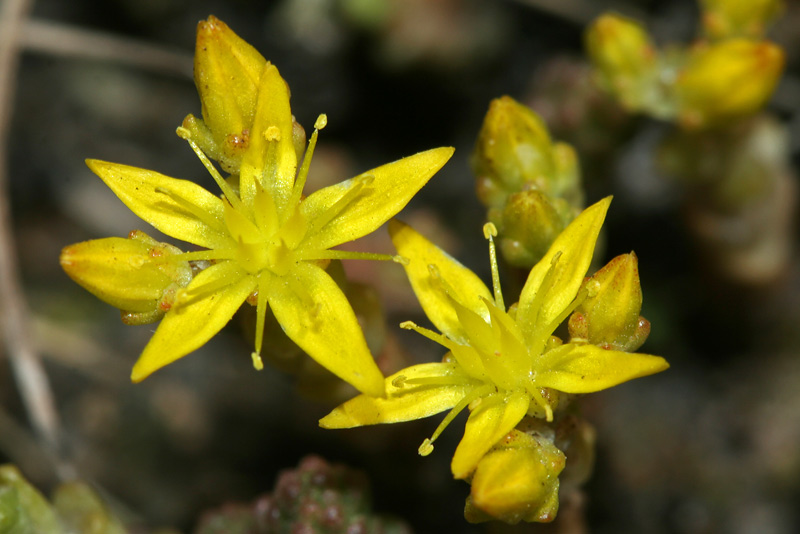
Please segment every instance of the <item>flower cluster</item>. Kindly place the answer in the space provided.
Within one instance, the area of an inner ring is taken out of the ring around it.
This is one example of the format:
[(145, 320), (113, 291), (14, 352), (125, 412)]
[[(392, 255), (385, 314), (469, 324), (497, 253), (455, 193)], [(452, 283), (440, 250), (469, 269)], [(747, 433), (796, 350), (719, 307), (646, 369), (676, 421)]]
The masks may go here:
[[(470, 478), (486, 454), (527, 416), (551, 421), (565, 394), (593, 393), (635, 378), (663, 371), (669, 366), (662, 357), (616, 350), (607, 343), (595, 344), (587, 339), (574, 339), (566, 343), (554, 335), (555, 329), (583, 304), (609, 291), (619, 293), (619, 284), (584, 279), (611, 198), (607, 198), (586, 209), (560, 234), (543, 258), (531, 269), (517, 304), (506, 308), (500, 286), (492, 237), (496, 231), (490, 222), (484, 230), (491, 243), (493, 291), (472, 272), (408, 226), (393, 220), (389, 230), (398, 252), (410, 260), (404, 268), (425, 313), (441, 334), (408, 322), (401, 324), (435, 341), (449, 350), (442, 362), (419, 364), (399, 371), (386, 379), (386, 398), (360, 395), (336, 408), (319, 422), (324, 428), (342, 428), (407, 421), (450, 411), (431, 437), (423, 442), (418, 451), (422, 456), (432, 453), (434, 441), (456, 416), (467, 407), (470, 411), (463, 437), (453, 456), (450, 469), (457, 480)], [(629, 306), (631, 294), (623, 290), (623, 297), (613, 308), (619, 315), (600, 314), (600, 322), (628, 324), (629, 308), (638, 309), (635, 302)]]
[[(465, 515), (469, 520), (550, 521), (557, 512), (559, 486), (567, 457), (572, 458), (573, 480), (583, 480), (589, 471), (593, 430), (565, 409), (574, 395), (598, 391), (668, 368), (664, 358), (635, 352), (649, 334), (649, 323), (640, 316), (642, 299), (635, 254), (621, 255), (589, 278), (585, 278), (611, 198), (603, 199), (583, 211), (576, 156), (569, 145), (552, 143), (543, 122), (531, 111), (506, 97), (492, 103), (473, 158), (481, 197), (490, 209), (484, 231), (491, 252), (492, 290), (472, 272), (407, 225), (392, 219), (388, 228), (398, 256), (339, 250), (338, 246), (368, 234), (392, 218), (451, 157), (453, 148), (437, 148), (387, 164), (307, 195), (304, 189), (318, 135), (328, 120), (321, 114), (306, 146), (306, 133), (291, 114), (289, 88), (276, 68), (214, 16), (198, 25), (194, 76), (202, 105), (202, 119), (189, 114), (176, 132), (187, 141), (220, 190), (216, 195), (194, 183), (136, 167), (90, 159), (87, 164), (136, 215), (168, 236), (194, 246), (187, 250), (159, 242), (136, 229), (126, 238), (104, 238), (65, 247), (60, 264), (75, 281), (120, 311), (126, 324), (161, 322), (132, 370), (135, 382), (202, 346), (229, 322), (245, 301), (256, 307), (254, 366), (259, 369), (269, 308), (285, 334), (314, 360), (362, 392), (319, 421), (326, 429), (415, 420), (450, 410), (433, 435), (419, 446), (420, 455), (429, 455), (437, 438), (462, 410), (470, 410), (464, 433), (451, 462), (453, 476), (473, 484)], [(393, 260), (403, 265), (422, 308), (439, 333), (408, 321), (401, 325), (442, 345), (448, 351), (441, 362), (416, 364), (385, 378), (372, 358), (359, 322), (329, 264), (338, 259)], [(517, 303), (507, 307), (501, 290), (494, 238), (499, 234), (495, 222), (503, 228), (499, 244), (513, 264), (532, 266)], [(565, 322), (570, 336), (565, 341), (553, 334)]]
[[(392, 259), (384, 255), (340, 251), (333, 247), (369, 234), (398, 212), (452, 155), (453, 148), (434, 149), (373, 169), (353, 178), (305, 196), (304, 187), (319, 130), (327, 124), (324, 114), (318, 119), (301, 163), (303, 132), (291, 115), (288, 86), (275, 67), (213, 16), (198, 25), (195, 77), (203, 108), (203, 120), (188, 115), (177, 134), (187, 140), (221, 190), (221, 198), (190, 181), (173, 178), (146, 169), (91, 159), (86, 163), (134, 213), (165, 234), (203, 249), (184, 252), (146, 239), (93, 241), (64, 248), (60, 263), (72, 278), (105, 301), (120, 308), (134, 322), (162, 320), (133, 369), (132, 380), (137, 381), (200, 347), (223, 328), (246, 300), (257, 306), (254, 364), (260, 366), (264, 321), (269, 307), (287, 335), (316, 361), (364, 393), (383, 396), (383, 376), (371, 356), (354, 313), (342, 291), (324, 269), (332, 259)], [(209, 158), (215, 159), (230, 175), (224, 178)]]

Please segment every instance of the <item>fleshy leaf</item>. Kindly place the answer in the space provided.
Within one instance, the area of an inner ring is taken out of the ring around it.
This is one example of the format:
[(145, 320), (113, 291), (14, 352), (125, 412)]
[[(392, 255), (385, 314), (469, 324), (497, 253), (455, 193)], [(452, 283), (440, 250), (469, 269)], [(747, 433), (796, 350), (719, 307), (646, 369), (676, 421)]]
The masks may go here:
[(537, 372), (535, 379), (537, 385), (554, 389), (567, 393), (588, 393), (603, 390), (633, 379), (653, 374), (667, 369), (669, 365), (664, 358), (651, 355), (610, 350), (593, 345), (584, 345), (566, 344), (542, 354), (535, 365)]
[[(155, 371), (175, 361), (202, 346), (225, 326), (256, 286), (255, 277), (247, 275), (233, 262), (223, 262), (211, 266), (198, 274), (186, 289), (185, 301), (176, 303), (177, 307), (167, 313), (135, 365), (131, 377), (134, 382), (139, 382)], [(210, 291), (204, 292), (204, 286)]]
[(342, 291), (325, 271), (313, 263), (301, 261), (294, 265), (289, 276), (275, 278), (270, 287), (269, 304), (284, 331), (292, 340), (321, 365), (355, 387), (360, 391), (373, 396), (384, 396), (384, 378), (377, 366), (367, 346), (360, 327), (353, 311)]
[(310, 195), (301, 206), (313, 226), (313, 219), (325, 212), (347, 193), (349, 189), (364, 182), (365, 177), (369, 177), (369, 184), (343, 208), (340, 213), (331, 220), (323, 227), (323, 231), (309, 238), (308, 247), (326, 249), (351, 241), (371, 233), (400, 211), (411, 199), (449, 159), (455, 150), (450, 146), (425, 151), (379, 167), (338, 184), (321, 189)]
[(591, 261), (596, 241), (612, 198), (606, 197), (583, 211), (556, 239), (544, 257), (533, 267), (521, 292), (516, 318), (529, 344), (540, 343), (550, 335), (556, 325), (550, 325), (570, 304), (576, 296)]
[(90, 159), (85, 162), (93, 172), (98, 175), (131, 211), (166, 235), (206, 248), (223, 248), (231, 242), (224, 227), (222, 200), (193, 182), (172, 178), (156, 172), (140, 168), (97, 160)]
[[(360, 395), (340, 405), (320, 421), (320, 426), (324, 428), (349, 428), (372, 424), (404, 422), (427, 417), (452, 408), (459, 402), (473, 385), (455, 363), (437, 363), (416, 364), (385, 379), (387, 398), (378, 398), (365, 395)], [(417, 385), (401, 382), (420, 378), (441, 379), (443, 385)], [(447, 383), (460, 381), (463, 383)]]
[[(424, 311), (433, 324), (443, 333), (462, 344), (466, 344), (468, 340), (450, 299), (453, 298), (467, 308), (479, 314), (488, 320), (488, 313), (481, 297), (492, 300), (494, 296), (477, 275), (429, 241), (409, 226), (393, 219), (389, 225), (389, 231), (398, 253), (410, 260), (405, 269), (413, 289)], [(450, 297), (443, 291), (441, 282), (433, 277), (428, 265), (434, 265), (439, 277), (444, 281), (453, 293)]]
[(528, 410), (530, 402), (530, 397), (525, 391), (512, 393), (508, 398), (500, 400), (491, 397), (484, 397), (479, 405), (471, 413), (466, 425), (464, 435), (456, 450), (451, 463), (451, 469), (456, 479), (463, 479), (469, 476), (475, 468), (480, 460), (502, 437), (513, 429), (525, 415)]
[(270, 193), (279, 210), (286, 204), (291, 195), (297, 167), (297, 157), (293, 143), (293, 124), (289, 101), (289, 88), (274, 65), (268, 63), (264, 68), (258, 91), (258, 102), (255, 117), (250, 135), (249, 147), (242, 160), (240, 179), (240, 192), (243, 203), (249, 208), (253, 208), (256, 180), (260, 181), (263, 188)]

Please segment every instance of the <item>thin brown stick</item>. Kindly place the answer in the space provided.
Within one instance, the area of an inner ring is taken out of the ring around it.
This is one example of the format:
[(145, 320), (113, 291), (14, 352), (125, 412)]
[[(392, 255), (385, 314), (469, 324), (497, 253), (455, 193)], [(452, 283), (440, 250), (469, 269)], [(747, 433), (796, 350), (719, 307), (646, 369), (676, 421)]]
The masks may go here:
[(52, 56), (59, 56), (108, 61), (113, 63), (133, 66), (138, 68), (191, 79), (193, 66), (193, 59), (190, 53), (170, 49), (142, 41), (121, 37), (108, 33), (70, 26), (56, 22), (31, 19), (24, 23), (20, 36), (20, 43), (28, 51), (41, 53)]
[[(34, 348), (31, 335), (27, 303), (22, 292), (11, 225), (11, 211), (9, 203), (7, 157), (9, 133), (15, 92), (15, 84), (21, 46), (19, 40), (23, 24), (32, 5), (32, 0), (4, 0), (0, 14), (0, 301), (2, 305), (2, 330), (4, 343), (26, 410), (34, 428), (49, 454), (57, 455), (59, 448), (59, 421), (48, 380), (39, 357)], [(66, 469), (61, 469), (59, 474), (66, 474)]]

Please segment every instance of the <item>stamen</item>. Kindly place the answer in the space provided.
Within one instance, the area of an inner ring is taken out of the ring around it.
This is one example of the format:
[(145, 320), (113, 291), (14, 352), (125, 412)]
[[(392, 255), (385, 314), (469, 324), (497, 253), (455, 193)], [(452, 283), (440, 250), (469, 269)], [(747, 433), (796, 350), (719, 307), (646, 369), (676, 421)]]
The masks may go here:
[(261, 357), (257, 352), (252, 352), (251, 355), (253, 366), (255, 370), (259, 371), (263, 370), (264, 366)]
[(256, 326), (255, 349), (256, 349), (254, 354), (258, 355), (260, 361), (260, 354), (263, 343), (263, 337), (266, 315), (268, 304), (268, 291), (269, 273), (262, 270), (258, 277), (257, 310)]
[(419, 326), (411, 321), (406, 321), (399, 324), (400, 328), (408, 330), (412, 330), (425, 337), (451, 350), (456, 343), (444, 336), (433, 331)]
[(177, 135), (188, 142), (195, 153), (220, 188), (224, 195), (237, 211), (244, 213), (242, 204), (239, 198), (233, 189), (221, 175), (198, 145), (191, 139), (189, 130), (183, 127), (178, 127), (176, 131)]
[(309, 141), (307, 150), (305, 152), (302, 164), (295, 181), (291, 198), (288, 203), (291, 209), (299, 204), (306, 181), (310, 165), (318, 138), (318, 132), (327, 125), (327, 116), (323, 114), (317, 118), (314, 126), (315, 128)]
[(195, 216), (199, 220), (209, 226), (218, 230), (222, 230), (224, 227), (218, 219), (212, 216), (209, 212), (190, 202), (174, 192), (162, 187), (156, 187), (154, 192), (165, 195)]
[(538, 314), (541, 308), (542, 301), (552, 286), (552, 280), (555, 275), (557, 264), (563, 254), (560, 250), (551, 259), (550, 266), (539, 287), (529, 308), (537, 311), (537, 317), (533, 319), (534, 329), (534, 338), (533, 342), (529, 348), (531, 354), (540, 354), (543, 347), (552, 330), (548, 330), (549, 325), (541, 325), (538, 319)]
[(172, 259), (180, 261), (225, 260), (233, 260), (236, 252), (231, 249), (210, 249), (206, 250), (187, 252), (177, 254), (167, 257), (168, 259)]
[(490, 259), (494, 296), (496, 306), (504, 311), (505, 311), (505, 307), (502, 293), (500, 283), (496, 249), (493, 237), (497, 236), (497, 229), (493, 223), (489, 222), (484, 225), (483, 230), (485, 238), (489, 240), (490, 254)]
[(298, 259), (305, 260), (336, 259), (337, 260), (347, 259), (356, 260), (368, 260), (391, 261), (398, 263), (402, 263), (404, 257), (385, 254), (342, 250), (334, 249), (328, 249), (324, 250), (310, 251), (301, 252), (297, 255)]
[(312, 235), (316, 233), (320, 230), (334, 218), (360, 195), (364, 188), (368, 187), (375, 179), (373, 175), (362, 175), (352, 179), (354, 183), (341, 198), (329, 207), (320, 215), (313, 220), (307, 235)]
[(553, 411), (552, 407), (542, 394), (538, 388), (526, 388), (533, 398), (533, 400), (543, 408), (544, 408), (545, 412), (546, 422), (553, 422)]
[(591, 296), (592, 292), (596, 293), (596, 286), (593, 284), (591, 288), (587, 285), (582, 288), (567, 308), (552, 321), (548, 326), (547, 330), (549, 334), (552, 334), (556, 329), (576, 308), (582, 304), (585, 299)]
[(176, 293), (172, 308), (174, 310), (181, 307), (186, 306), (201, 300), (227, 286), (230, 285), (230, 281), (222, 277), (194, 288), (186, 288), (178, 290)]
[(480, 387), (474, 388), (457, 403), (447, 415), (434, 432), (432, 436), (424, 441), (419, 448), (418, 452), (422, 456), (428, 456), (433, 450), (433, 444), (445, 429), (460, 412), (475, 400), (491, 393), (495, 389), (493, 385), (487, 385)]

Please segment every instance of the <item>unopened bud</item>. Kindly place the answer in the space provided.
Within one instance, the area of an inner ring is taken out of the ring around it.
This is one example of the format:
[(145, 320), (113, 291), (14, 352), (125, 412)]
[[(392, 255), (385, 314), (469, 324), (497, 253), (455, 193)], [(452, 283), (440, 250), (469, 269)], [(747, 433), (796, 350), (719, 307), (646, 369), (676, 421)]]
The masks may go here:
[(531, 267), (543, 257), (555, 239), (571, 219), (571, 210), (565, 202), (559, 199), (549, 201), (547, 197), (538, 191), (528, 190), (510, 195), (500, 217), (501, 234), (499, 245), (505, 259), (511, 264), (521, 267)]
[(782, 10), (784, 6), (782, 0), (700, 0), (703, 12), (702, 20), (706, 34), (713, 39), (720, 39), (736, 37), (755, 38), (761, 37), (764, 33), (766, 28)]
[(514, 525), (522, 520), (530, 522), (548, 522), (555, 519), (558, 509), (559, 476), (565, 465), (566, 459), (563, 453), (549, 440), (540, 436), (531, 436), (514, 429), (492, 450), (481, 459), (471, 481), (471, 491), (465, 509), (465, 516), (469, 522), (477, 522), (494, 519)]
[(769, 42), (744, 39), (730, 39), (708, 46), (695, 48), (691, 53), (684, 69), (679, 75), (677, 82), (679, 119), (685, 128), (698, 128), (712, 126), (753, 113), (762, 107), (771, 96), (784, 67), (785, 58), (781, 48)]
[(570, 335), (573, 340), (582, 340), (591, 344), (608, 346), (617, 350), (634, 351), (642, 345), (649, 334), (650, 328), (649, 322), (640, 316), (642, 297), (637, 258), (634, 253), (619, 255), (585, 281), (584, 286), (587, 295), (570, 318), (568, 323)]
[(189, 114), (182, 124), (190, 133), (190, 137), (210, 157), (218, 161), (226, 172), (238, 173), (242, 155), (249, 145), (250, 130), (253, 123), (256, 107), (259, 81), (266, 61), (257, 50), (240, 38), (223, 22), (212, 16), (198, 24), (194, 69), (195, 82), (202, 105), (202, 121)]
[(29, 483), (15, 466), (8, 464), (0, 465), (0, 532), (7, 533), (54, 533), (62, 531), (60, 523), (52, 509), (42, 494)]
[(619, 98), (625, 106), (632, 110), (641, 110), (643, 101), (647, 99), (648, 85), (652, 83), (653, 75), (657, 67), (657, 55), (648, 35), (642, 25), (629, 18), (613, 14), (606, 14), (598, 18), (590, 27), (586, 34), (586, 48), (602, 84)]
[(61, 266), (74, 281), (105, 302), (122, 310), (126, 322), (135, 324), (157, 321), (171, 307), (171, 298), (178, 288), (186, 287), (192, 279), (192, 269), (188, 262), (173, 257), (182, 252), (174, 246), (156, 241), (140, 231), (133, 231), (127, 239), (114, 237), (88, 241), (68, 246), (63, 249), (60, 258)]
[(509, 97), (505, 96), (492, 101), (479, 134), (471, 160), (472, 167), (477, 179), (478, 197), (488, 207), (499, 207), (503, 205), (508, 195), (526, 189), (536, 189), (549, 192), (548, 182), (553, 178), (555, 168), (550, 137), (545, 124), (534, 111)]

